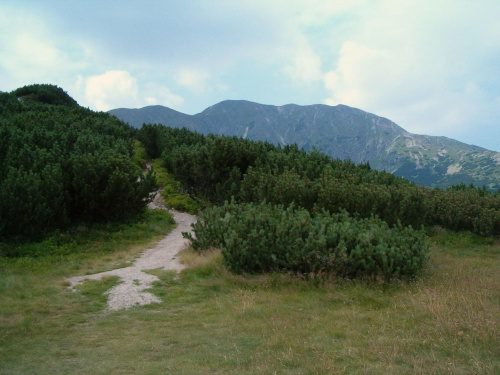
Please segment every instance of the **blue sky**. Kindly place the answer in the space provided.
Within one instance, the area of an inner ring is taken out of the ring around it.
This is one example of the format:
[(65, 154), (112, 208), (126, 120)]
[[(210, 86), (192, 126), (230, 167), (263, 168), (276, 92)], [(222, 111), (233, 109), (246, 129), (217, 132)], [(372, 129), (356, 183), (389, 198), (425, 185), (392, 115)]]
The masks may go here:
[(194, 114), (225, 99), (243, 99), (271, 105), (296, 104), (345, 104), (388, 118), (412, 133), (445, 136), (500, 152), (500, 0), (354, 0), (350, 1), (324, 0), (295, 1), (291, 0), (183, 1), (104, 1), (50, 1), (0, 0), (0, 90), (8, 91), (33, 83), (53, 83), (63, 88), (82, 105), (95, 110), (107, 110), (120, 107), (137, 108), (154, 104), (164, 105), (185, 113)]

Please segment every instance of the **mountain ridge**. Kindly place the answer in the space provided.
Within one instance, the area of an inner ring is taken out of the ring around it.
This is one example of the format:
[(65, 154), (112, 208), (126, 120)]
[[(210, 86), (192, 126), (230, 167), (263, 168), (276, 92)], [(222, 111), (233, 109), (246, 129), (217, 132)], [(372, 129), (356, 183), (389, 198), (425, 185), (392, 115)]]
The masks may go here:
[(302, 106), (294, 104), (288, 104), (280, 106), (266, 105), (244, 100), (226, 100), (215, 104), (194, 115), (188, 115), (163, 106), (149, 106), (138, 109), (117, 108), (108, 112), (135, 127), (140, 128), (143, 123), (154, 123), (174, 127), (184, 127), (205, 134), (210, 133), (229, 136), (235, 136), (285, 145), (294, 143), (306, 150), (317, 149), (335, 158), (351, 160), (356, 163), (369, 163), (373, 168), (390, 172), (420, 184), (428, 186), (444, 187), (461, 183), (483, 186), (495, 191), (500, 189), (500, 154), (480, 147), (463, 143), (447, 137), (412, 134), (389, 119), (352, 107), (340, 104), (336, 106), (317, 104)]

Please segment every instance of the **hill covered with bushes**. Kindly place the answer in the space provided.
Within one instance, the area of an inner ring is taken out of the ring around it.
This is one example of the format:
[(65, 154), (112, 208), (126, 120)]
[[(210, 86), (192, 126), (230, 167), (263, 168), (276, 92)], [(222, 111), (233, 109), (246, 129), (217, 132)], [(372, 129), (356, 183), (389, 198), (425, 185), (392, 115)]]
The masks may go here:
[(281, 147), (265, 142), (225, 136), (204, 135), (184, 129), (169, 128), (159, 125), (144, 125), (138, 135), (152, 157), (161, 157), (166, 168), (194, 200), (211, 202), (213, 207), (204, 211), (195, 227), (196, 238), (188, 236), (198, 250), (221, 247), (227, 267), (237, 272), (257, 272), (283, 270), (304, 273), (332, 272), (349, 277), (366, 276), (389, 279), (402, 276), (414, 276), (425, 264), (427, 250), (420, 229), (437, 225), (452, 230), (467, 230), (483, 235), (491, 236), (500, 234), (500, 195), (472, 186), (459, 185), (444, 189), (422, 187), (388, 173), (374, 170), (367, 164), (356, 165), (352, 162), (335, 159), (317, 151), (307, 152), (294, 145)]
[(134, 129), (106, 113), (98, 113), (81, 107), (60, 88), (52, 85), (31, 85), (6, 93), (0, 93), (0, 182), (0, 238), (38, 238), (48, 232), (81, 223), (124, 219), (140, 212), (144, 207), (154, 184), (154, 177), (150, 174), (143, 177), (139, 168), (132, 162)]
[(416, 275), (426, 264), (427, 246), (421, 228), (438, 226), (452, 230), (466, 230), (485, 236), (500, 235), (500, 194), (470, 185), (458, 185), (445, 189), (423, 187), (389, 173), (372, 169), (368, 163), (358, 164), (333, 158), (316, 150), (306, 151), (295, 145), (280, 145), (234, 137), (201, 134), (187, 129), (148, 124), (137, 130), (108, 114), (95, 112), (81, 107), (59, 87), (48, 85), (30, 85), (0, 96), (0, 239), (39, 238), (52, 231), (87, 223), (124, 220), (141, 212), (156, 184), (153, 171), (144, 175), (132, 160), (135, 137), (141, 141), (149, 157), (161, 162), (165, 180), (174, 181), (177, 188), (207, 209), (200, 212), (200, 220), (191, 239), (196, 250), (221, 247), (227, 267), (236, 272), (291, 271), (301, 273), (334, 273), (347, 277), (365, 276), (386, 279)]
[(307, 152), (294, 145), (281, 147), (265, 142), (225, 136), (204, 135), (184, 129), (169, 128), (159, 125), (145, 125), (138, 134), (152, 158), (161, 156), (168, 171), (183, 184), (185, 190), (191, 195), (219, 205), (234, 198), (236, 202), (247, 203), (264, 202), (288, 206), (292, 203), (311, 212), (325, 210), (331, 213), (338, 213), (344, 210), (357, 217), (366, 218), (376, 215), (392, 226), (398, 223), (416, 228), (437, 225), (454, 230), (468, 230), (483, 235), (500, 235), (500, 195), (472, 185), (457, 185), (444, 189), (423, 187), (389, 173), (371, 169), (369, 164), (357, 164), (336, 159), (317, 151)]

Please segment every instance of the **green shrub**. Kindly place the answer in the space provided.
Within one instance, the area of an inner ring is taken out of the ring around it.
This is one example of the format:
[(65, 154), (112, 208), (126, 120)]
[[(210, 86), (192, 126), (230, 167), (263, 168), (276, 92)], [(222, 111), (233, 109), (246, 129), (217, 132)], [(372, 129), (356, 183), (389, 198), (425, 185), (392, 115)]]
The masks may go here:
[(155, 184), (152, 172), (144, 175), (131, 159), (133, 154), (133, 129), (109, 114), (96, 112), (80, 107), (62, 89), (49, 85), (31, 85), (0, 96), (0, 239), (17, 238), (21, 237), (39, 239), (53, 231), (84, 222), (90, 223), (98, 221), (121, 220), (139, 213), (145, 208)]
[(314, 180), (302, 176), (296, 172), (285, 169), (283, 172), (278, 173), (249, 168), (240, 185), (240, 189), (236, 197), (241, 202), (259, 202), (266, 201), (273, 204), (280, 204), (287, 206), (293, 203), (310, 211), (326, 210), (332, 213), (338, 213), (345, 210), (355, 216), (367, 218), (376, 215), (392, 226), (400, 222), (404, 225), (419, 227), (425, 223), (426, 213), (425, 196), (422, 188), (409, 185), (396, 186), (392, 185), (386, 186), (370, 182), (353, 183), (347, 180), (333, 177), (335, 173), (331, 166), (326, 166), (322, 177)]
[(139, 134), (148, 151), (161, 156), (168, 173), (182, 185), (182, 191), (199, 200), (204, 200), (216, 205), (233, 198), (240, 203), (267, 202), (287, 206), (293, 203), (312, 212), (326, 210), (332, 213), (339, 213), (345, 210), (356, 217), (365, 218), (376, 216), (393, 226), (400, 222), (405, 226), (410, 225), (414, 227), (439, 225), (452, 230), (469, 230), (478, 234), (490, 236), (500, 234), (500, 193), (495, 194), (473, 186), (458, 185), (445, 190), (421, 187), (388, 173), (372, 170), (368, 164), (356, 165), (350, 161), (335, 160), (315, 150), (309, 152), (299, 149), (297, 145), (280, 146), (233, 137), (210, 135), (205, 136), (185, 129), (174, 129), (157, 125), (144, 125)]
[(12, 93), (21, 99), (24, 100), (36, 102), (44, 104), (58, 105), (71, 106), (78, 106), (77, 102), (66, 93), (63, 89), (58, 87), (54, 85), (46, 84), (35, 84), (29, 85), (17, 89)]
[(149, 158), (145, 148), (142, 143), (138, 140), (134, 140), (134, 153), (132, 159), (133, 163), (138, 166), (141, 170), (145, 168), (147, 163), (150, 158)]
[(428, 216), (427, 223), (437, 225), (454, 230), (469, 230), (474, 233), (486, 236), (496, 235), (500, 234), (500, 194), (486, 193), (480, 189), (462, 189), (454, 187), (445, 190), (435, 189), (427, 191)]
[(202, 200), (196, 198), (194, 199), (184, 190), (180, 182), (176, 181), (166, 170), (161, 159), (155, 159), (153, 163), (153, 168), (156, 174), (159, 187), (162, 189), (162, 195), (166, 206), (183, 212), (187, 212), (195, 215), (200, 209), (206, 205)]
[(375, 217), (364, 219), (355, 219), (347, 213), (330, 214), (325, 211), (312, 215), (305, 209), (264, 203), (258, 204), (239, 204), (226, 202), (223, 206), (208, 209), (203, 212), (198, 222), (193, 225), (195, 236), (185, 233), (185, 237), (190, 239), (194, 248), (200, 250), (216, 247), (221, 249), (226, 265), (234, 272), (256, 273), (274, 271), (290, 271), (303, 274), (320, 273), (335, 274), (350, 278), (359, 277), (381, 278), (388, 280), (397, 277), (412, 277), (425, 265), (427, 257), (427, 248), (423, 233), (400, 225), (390, 228), (387, 223)]
[(297, 172), (289, 170), (285, 170), (281, 173), (277, 174), (270, 171), (266, 172), (252, 168), (249, 168), (241, 183), (239, 192), (236, 196), (239, 202), (255, 203), (265, 201), (271, 204), (279, 204), (287, 206), (293, 203), (297, 206), (312, 210), (318, 201), (318, 193), (317, 184), (307, 178), (302, 178)]

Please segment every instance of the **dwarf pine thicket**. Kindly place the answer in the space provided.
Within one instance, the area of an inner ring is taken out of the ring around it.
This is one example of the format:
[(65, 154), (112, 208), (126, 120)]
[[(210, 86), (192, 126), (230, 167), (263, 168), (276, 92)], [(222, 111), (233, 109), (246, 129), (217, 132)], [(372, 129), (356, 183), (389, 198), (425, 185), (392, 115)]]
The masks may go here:
[[(454, 230), (468, 230), (483, 235), (498, 235), (500, 231), (500, 195), (472, 186), (458, 185), (445, 190), (422, 187), (388, 173), (372, 170), (368, 164), (356, 165), (349, 161), (335, 160), (318, 151), (306, 152), (294, 145), (282, 147), (270, 144), (233, 137), (210, 135), (206, 136), (184, 129), (175, 129), (157, 125), (144, 125), (138, 134), (148, 153), (156, 157), (161, 156), (166, 168), (191, 196), (208, 201), (219, 207), (205, 211), (195, 229), (197, 239), (192, 239), (195, 248), (222, 247), (226, 264), (235, 271), (256, 272), (272, 270), (284, 270), (300, 272), (333, 272), (351, 277), (361, 275), (388, 278), (413, 275), (425, 265), (426, 246), (416, 229), (437, 225)], [(302, 214), (308, 217), (301, 222), (299, 218)]]
[(297, 208), (291, 205), (287, 208), (280, 205), (226, 202), (223, 206), (210, 208), (204, 211), (200, 219), (194, 226), (195, 238), (190, 233), (186, 234), (197, 251), (217, 247), (221, 249), (226, 264), (230, 270), (239, 273), (243, 272), (256, 273), (272, 271), (289, 271), (306, 275), (331, 274), (349, 278), (364, 277), (374, 278), (381, 277), (387, 281), (395, 277), (414, 276), (421, 270), (427, 259), (427, 247), (423, 233), (400, 225), (390, 228), (387, 223), (375, 217), (367, 219), (354, 218), (346, 212), (331, 214), (325, 211), (310, 213), (302, 208)]
[[(305, 153), (294, 146), (283, 147), (233, 138), (202, 135), (185, 130), (148, 125), (138, 132), (106, 114), (80, 108), (61, 90), (45, 84), (0, 95), (0, 373), (79, 374), (108, 374), (110, 368), (120, 373), (241, 374), (259, 373), (496, 374), (500, 366), (498, 331), (500, 312), (498, 258), (500, 247), (499, 236), (499, 195), (464, 184), (446, 190), (421, 188), (390, 174), (371, 170), (369, 166), (334, 160), (318, 152)], [(160, 278), (149, 291), (164, 302), (111, 313), (106, 310), (106, 291), (120, 281), (113, 278), (85, 282), (75, 293), (69, 291), (66, 278), (129, 266), (140, 253), (164, 236), (174, 222), (168, 212), (153, 209), (121, 222), (128, 215), (141, 210), (155, 177), (168, 196), (166, 203), (199, 214), (192, 246), (178, 255), (187, 267), (180, 275), (158, 269), (147, 272)], [(132, 159), (132, 139), (139, 136), (154, 161), (155, 174), (137, 181), (148, 156), (137, 139)], [(380, 283), (371, 281), (413, 277), (411, 282)], [(427, 257), (427, 242), (430, 261), (422, 274)]]
[(80, 223), (125, 219), (142, 211), (154, 185), (154, 176), (150, 173), (143, 177), (140, 169), (131, 161), (134, 129), (108, 114), (95, 112), (81, 107), (60, 88), (50, 85), (30, 85), (12, 92), (0, 94), (0, 214), (0, 238), (38, 238), (51, 231)]
[(294, 145), (282, 147), (266, 143), (237, 138), (211, 135), (206, 136), (183, 129), (174, 129), (158, 125), (144, 125), (139, 134), (149, 153), (157, 157), (161, 155), (168, 170), (184, 187), (191, 195), (201, 197), (215, 204), (221, 204), (232, 197), (239, 202), (265, 202), (287, 206), (292, 203), (309, 211), (325, 209), (331, 213), (337, 213), (344, 210), (356, 216), (366, 218), (376, 215), (391, 226), (399, 223), (419, 228), (423, 225), (437, 225), (454, 230), (469, 230), (475, 233), (488, 236), (500, 234), (500, 194), (472, 186), (459, 185), (444, 189), (422, 187), (386, 172), (372, 170), (368, 164), (356, 165), (349, 161), (336, 160), (318, 151), (306, 152)]
[(143, 176), (133, 157), (133, 138), (139, 138), (150, 158), (160, 159), (169, 175), (161, 177), (175, 183), (177, 190), (183, 190), (198, 202), (208, 203), (211, 207), (203, 212), (192, 243), (198, 250), (214, 246), (222, 248), (226, 264), (235, 272), (259, 272), (279, 270), (307, 273), (333, 272), (347, 277), (366, 276), (388, 278), (414, 276), (425, 264), (427, 250), (420, 228), (438, 225), (451, 230), (468, 230), (481, 235), (492, 236), (500, 234), (500, 194), (471, 186), (459, 185), (444, 190), (421, 187), (388, 173), (371, 169), (369, 164), (356, 165), (349, 161), (336, 160), (318, 151), (306, 152), (295, 145), (281, 146), (233, 137), (201, 134), (187, 130), (148, 124), (137, 131), (112, 116), (82, 108), (60, 88), (49, 85), (31, 85), (0, 96), (0, 239), (24, 238), (35, 239), (53, 231), (84, 223), (125, 219), (142, 211), (156, 183), (154, 171)]

